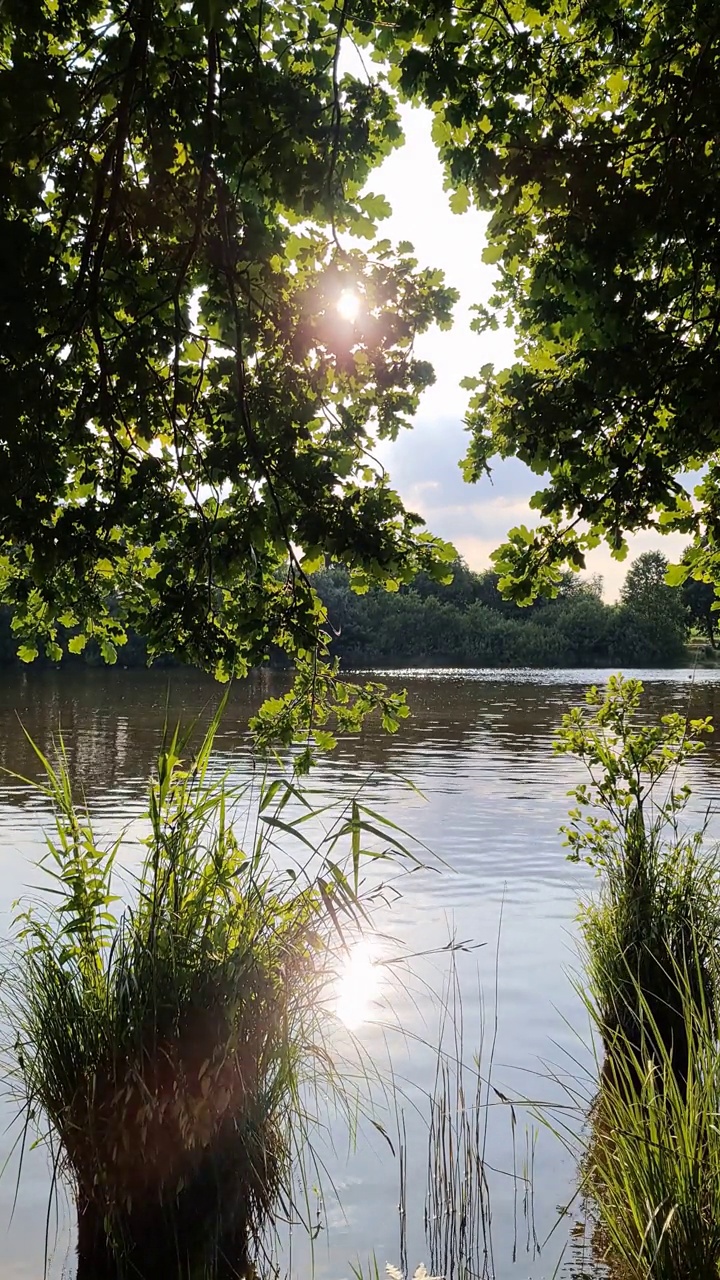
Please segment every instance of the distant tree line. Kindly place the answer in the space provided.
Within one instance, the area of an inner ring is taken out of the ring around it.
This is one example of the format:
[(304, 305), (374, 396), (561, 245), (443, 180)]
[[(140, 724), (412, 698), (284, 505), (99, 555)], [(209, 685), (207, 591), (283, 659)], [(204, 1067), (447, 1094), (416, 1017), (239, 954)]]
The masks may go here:
[[(690, 580), (680, 589), (665, 585), (668, 562), (659, 552), (648, 552), (636, 559), (628, 570), (618, 604), (606, 604), (602, 598), (602, 579), (566, 573), (555, 600), (541, 597), (525, 608), (503, 598), (498, 589), (498, 575), (490, 571), (475, 573), (461, 560), (454, 562), (452, 583), (442, 585), (423, 574), (394, 593), (378, 588), (359, 595), (351, 589), (348, 571), (334, 566), (313, 575), (313, 584), (327, 609), (332, 651), (346, 666), (448, 666), (471, 667), (635, 666), (680, 664), (685, 658), (687, 633), (694, 629), (715, 648), (718, 615), (712, 608), (715, 598), (713, 587)], [(118, 650), (117, 661), (122, 667), (141, 667), (147, 664), (147, 647), (142, 637), (131, 631), (126, 645)], [(0, 664), (16, 662), (17, 640), (12, 631), (10, 610), (0, 609)], [(105, 662), (98, 646), (91, 641), (80, 655), (67, 654), (62, 663), (69, 665), (103, 666)], [(155, 665), (177, 665), (171, 654), (155, 660)], [(271, 657), (272, 666), (287, 665), (276, 651)], [(57, 665), (39, 657), (39, 664)]]
[(453, 582), (445, 587), (422, 575), (395, 594), (376, 589), (359, 596), (350, 589), (347, 571), (334, 567), (315, 575), (314, 584), (326, 606), (333, 634), (332, 649), (347, 666), (419, 665), (472, 667), (635, 666), (678, 664), (685, 660), (687, 632), (692, 621), (684, 592), (665, 584), (668, 562), (658, 551), (642, 554), (629, 568), (617, 605), (603, 602), (601, 578), (581, 578), (568, 571), (555, 599), (540, 598), (525, 608), (503, 599), (498, 589), (498, 576), (492, 572), (473, 573), (462, 560), (455, 562)]

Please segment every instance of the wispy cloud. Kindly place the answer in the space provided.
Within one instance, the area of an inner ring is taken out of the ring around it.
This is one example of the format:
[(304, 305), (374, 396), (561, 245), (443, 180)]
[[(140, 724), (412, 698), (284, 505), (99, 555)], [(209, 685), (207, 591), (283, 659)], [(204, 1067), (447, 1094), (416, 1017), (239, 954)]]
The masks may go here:
[[(462, 423), (453, 418), (433, 423), (420, 420), (412, 431), (405, 433), (393, 444), (382, 448), (382, 459), (408, 508), (420, 514), (433, 532), (453, 542), (472, 568), (479, 570), (489, 566), (491, 553), (505, 538), (510, 527), (523, 523), (531, 527), (537, 518), (528, 502), (541, 481), (523, 464), (515, 459), (499, 460), (494, 464), (491, 477), (469, 486), (464, 481), (458, 464), (467, 449), (468, 437)], [(588, 572), (602, 574), (606, 598), (615, 599), (619, 592), (630, 560), (646, 550), (661, 549), (669, 559), (679, 558), (686, 541), (677, 535), (662, 537), (652, 530), (631, 536), (629, 561), (617, 562), (606, 547), (597, 548), (588, 558)]]

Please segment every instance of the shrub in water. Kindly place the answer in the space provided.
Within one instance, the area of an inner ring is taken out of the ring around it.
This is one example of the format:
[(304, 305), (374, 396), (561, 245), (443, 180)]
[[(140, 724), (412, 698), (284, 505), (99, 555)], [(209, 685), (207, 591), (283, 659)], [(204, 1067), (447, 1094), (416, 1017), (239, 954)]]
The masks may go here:
[(564, 716), (555, 751), (576, 755), (587, 768), (590, 780), (571, 791), (576, 806), (570, 812), (571, 824), (563, 828), (574, 861), (582, 859), (597, 868), (602, 878), (599, 894), (582, 908), (580, 920), (588, 987), (609, 1062), (628, 1047), (635, 1057), (648, 1042), (648, 1015), (660, 1058), (669, 1057), (680, 1080), (687, 1074), (689, 1048), (684, 1003), (688, 990), (678, 991), (677, 972), (682, 972), (697, 1006), (716, 1019), (716, 971), (720, 937), (720, 899), (717, 860), (702, 849), (702, 833), (687, 835), (680, 830), (680, 819), (691, 789), (677, 784), (677, 769), (702, 748), (701, 736), (711, 731), (709, 719), (690, 721), (676, 713), (663, 716), (658, 724), (642, 724), (639, 719), (642, 683), (613, 676), (604, 697), (595, 687), (586, 694), (586, 704)]
[[(176, 736), (164, 744), (150, 792), (150, 831), (129, 906), (116, 913), (111, 880), (117, 848), (99, 847), (85, 810), (76, 808), (63, 758), (57, 769), (42, 757), (57, 826), (47, 854), (57, 897), (54, 911), (29, 911), (19, 917), (17, 953), (5, 976), (5, 1014), (12, 1033), (13, 1080), (29, 1127), (40, 1122), (78, 1204), (79, 1278), (165, 1277), (243, 1276), (281, 1195), (289, 1200), (294, 1158), (306, 1134), (302, 1084), (335, 1084), (331, 1060), (323, 1048), (323, 996), (333, 975), (340, 919), (355, 920), (361, 907), (358, 875), (363, 818), (357, 800), (331, 831), (315, 869), (282, 871), (269, 857), (268, 840), (279, 831), (312, 849), (301, 823), (315, 814), (291, 780), (261, 785), (249, 852), (238, 843), (231, 818), (240, 795), (208, 774), (216, 720), (189, 766), (181, 762), (186, 746)], [(344, 876), (337, 843), (346, 836), (352, 845), (352, 873)], [(290, 817), (289, 802), (301, 805), (301, 817)]]

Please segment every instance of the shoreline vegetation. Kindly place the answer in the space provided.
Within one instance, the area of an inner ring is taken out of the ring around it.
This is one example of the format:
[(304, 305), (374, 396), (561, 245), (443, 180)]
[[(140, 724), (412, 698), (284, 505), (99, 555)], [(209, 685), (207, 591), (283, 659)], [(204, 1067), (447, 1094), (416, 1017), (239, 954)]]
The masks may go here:
[(704, 746), (703, 738), (714, 731), (711, 720), (671, 713), (652, 723), (642, 723), (642, 682), (614, 675), (604, 692), (589, 688), (584, 704), (565, 715), (555, 740), (555, 753), (574, 755), (585, 767), (587, 780), (569, 792), (573, 802), (564, 831), (570, 860), (587, 862), (599, 875), (599, 890), (581, 905), (579, 919), (582, 974), (577, 987), (598, 1037), (598, 1086), (580, 1142), (581, 1188), (590, 1201), (596, 1259), (623, 1280), (716, 1280), (720, 1270), (720, 1079), (718, 1045), (720, 1018), (720, 890), (717, 847), (705, 843), (706, 828), (688, 829), (685, 811), (692, 791), (680, 771)]
[(292, 1222), (312, 1232), (309, 1209), (320, 1172), (313, 1148), (325, 1117), (336, 1114), (351, 1133), (369, 1105), (373, 1066), (360, 1054), (339, 1055), (329, 1041), (338, 978), (352, 943), (387, 889), (382, 879), (366, 876), (366, 863), (418, 864), (402, 829), (366, 808), (360, 798), (315, 808), (293, 773), (261, 776), (240, 787), (213, 771), (215, 741), (224, 702), (195, 750), (189, 733), (166, 733), (149, 786), (142, 860), (130, 877), (115, 864), (124, 837), (105, 842), (97, 836), (83, 801), (77, 802), (62, 740), (52, 761), (34, 747), (43, 776), (37, 786), (53, 808), (40, 894), (15, 907), (11, 961), (3, 968), (2, 1003), (4, 1086), (15, 1106), (20, 1157), (31, 1144), (44, 1143), (76, 1213), (77, 1280), (234, 1280), (275, 1274), (271, 1251), (279, 1222)]
[[(602, 599), (602, 579), (564, 573), (555, 599), (541, 597), (524, 607), (502, 597), (497, 574), (490, 571), (474, 572), (460, 559), (452, 565), (452, 582), (443, 585), (424, 573), (394, 592), (375, 586), (361, 594), (352, 589), (350, 572), (336, 565), (312, 575), (312, 584), (326, 610), (330, 652), (346, 670), (380, 668), (528, 668), (688, 666), (716, 666), (720, 661), (716, 645), (713, 588), (691, 580), (680, 590), (665, 584), (668, 561), (657, 551), (641, 555), (630, 566), (617, 603), (609, 604)], [(107, 666), (107, 656), (96, 643), (89, 642), (80, 655), (67, 650), (60, 662), (38, 654), (35, 663), (45, 666)], [(147, 645), (137, 633), (129, 630), (127, 643), (116, 650), (116, 662), (123, 669), (148, 666)], [(0, 608), (0, 666), (19, 662), (10, 611)], [(273, 669), (287, 669), (289, 660), (278, 648), (270, 648), (266, 665)], [(164, 667), (183, 665), (170, 653), (153, 658), (153, 666)]]
[(627, 574), (619, 604), (607, 604), (602, 598), (602, 580), (565, 573), (555, 599), (540, 598), (522, 607), (502, 597), (497, 573), (474, 573), (460, 560), (453, 565), (453, 581), (445, 586), (424, 575), (418, 576), (410, 587), (393, 592), (372, 590), (361, 596), (351, 592), (347, 572), (333, 568), (315, 576), (315, 586), (326, 607), (332, 632), (331, 649), (345, 668), (401, 665), (463, 667), (600, 667), (678, 665), (691, 661), (686, 644), (691, 620), (680, 592), (664, 584), (667, 561), (655, 552), (637, 559)]
[[(309, 1230), (293, 1191), (317, 1173), (313, 1147), (320, 1098), (355, 1130), (358, 1115), (373, 1118), (373, 1078), (401, 1105), (391, 1083), (336, 1058), (325, 1035), (335, 987), (350, 942), (361, 936), (386, 893), (385, 874), (368, 876), (371, 866), (419, 866), (413, 838), (356, 796), (339, 802), (332, 821), (297, 776), (264, 776), (250, 787), (234, 788), (227, 772), (215, 778), (211, 757), (224, 701), (197, 750), (188, 735), (166, 734), (149, 788), (148, 831), (128, 903), (115, 896), (117, 843), (98, 843), (84, 802), (76, 803), (61, 739), (55, 763), (35, 748), (55, 820), (41, 867), (48, 873), (47, 890), (15, 916), (13, 959), (3, 986), (6, 1082), (16, 1103), (21, 1145), (43, 1140), (77, 1210), (78, 1280), (257, 1280), (284, 1275), (267, 1245), (287, 1215)], [(574, 756), (588, 774), (572, 791), (568, 822), (562, 829), (570, 861), (587, 863), (599, 873), (599, 891), (580, 905), (581, 996), (598, 1036), (597, 1074), (591, 1099), (573, 1101), (579, 1130), (560, 1115), (555, 1132), (578, 1160), (578, 1185), (593, 1238), (594, 1262), (622, 1280), (712, 1280), (720, 1267), (720, 1174), (718, 1032), (720, 1021), (720, 897), (716, 854), (682, 824), (691, 789), (678, 773), (702, 748), (713, 724), (675, 712), (647, 722), (641, 681), (616, 675), (564, 716), (555, 736), (554, 753)], [(498, 1102), (509, 1111), (515, 1187), (532, 1200), (532, 1162), (519, 1172), (514, 1157), (517, 1113), (537, 1116), (536, 1104), (498, 1093), (491, 1081), (495, 1039), (488, 1059), (463, 1033), (462, 991), (451, 982), (437, 1043), (437, 1076), (430, 1101), (424, 1228), (430, 1266), (444, 1280), (503, 1276), (493, 1255), (489, 1198), (486, 1112)], [(401, 1155), (401, 1243), (405, 1228)]]

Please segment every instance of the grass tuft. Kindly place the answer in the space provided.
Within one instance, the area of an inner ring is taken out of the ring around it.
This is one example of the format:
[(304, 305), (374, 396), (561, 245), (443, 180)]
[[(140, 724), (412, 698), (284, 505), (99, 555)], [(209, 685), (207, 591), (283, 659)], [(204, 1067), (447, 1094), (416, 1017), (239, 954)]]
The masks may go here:
[(639, 987), (635, 997), (644, 1014), (648, 1040), (638, 1048), (628, 1046), (616, 1059), (615, 1070), (606, 1079), (596, 1101), (591, 1139), (585, 1163), (588, 1188), (596, 1205), (599, 1225), (598, 1239), (604, 1242), (612, 1272), (633, 1280), (716, 1280), (720, 1270), (720, 1065), (714, 1022), (706, 1005), (698, 1004), (695, 975), (684, 970), (675, 973), (676, 990), (681, 994), (689, 1066), (682, 1082), (650, 1007)]
[[(39, 754), (56, 820), (46, 859), (53, 903), (24, 911), (16, 920), (16, 950), (5, 976), (5, 1015), (10, 1031), (11, 1082), (29, 1138), (36, 1128), (57, 1154), (57, 1172), (68, 1181), (78, 1207), (78, 1279), (108, 1280), (165, 1275), (187, 1280), (248, 1275), (275, 1213), (290, 1213), (298, 1164), (312, 1123), (303, 1101), (325, 1089), (336, 1097), (344, 1088), (325, 1046), (328, 998), (347, 936), (363, 917), (364, 902), (359, 870), (363, 832), (370, 826), (354, 799), (318, 846), (306, 833), (318, 815), (293, 780), (264, 781), (252, 795), (212, 776), (211, 761), (217, 716), (196, 753), (177, 732), (164, 740), (149, 795), (149, 832), (129, 903), (122, 909), (112, 889), (117, 847), (98, 844), (85, 808), (75, 804), (62, 745), (57, 766)], [(305, 863), (278, 859), (274, 843), (278, 837), (302, 850)], [(241, 843), (235, 833), (238, 811), (250, 828), (249, 842)], [(404, 853), (395, 827), (388, 840), (395, 859)], [(347, 873), (343, 870), (342, 840), (348, 842)]]

